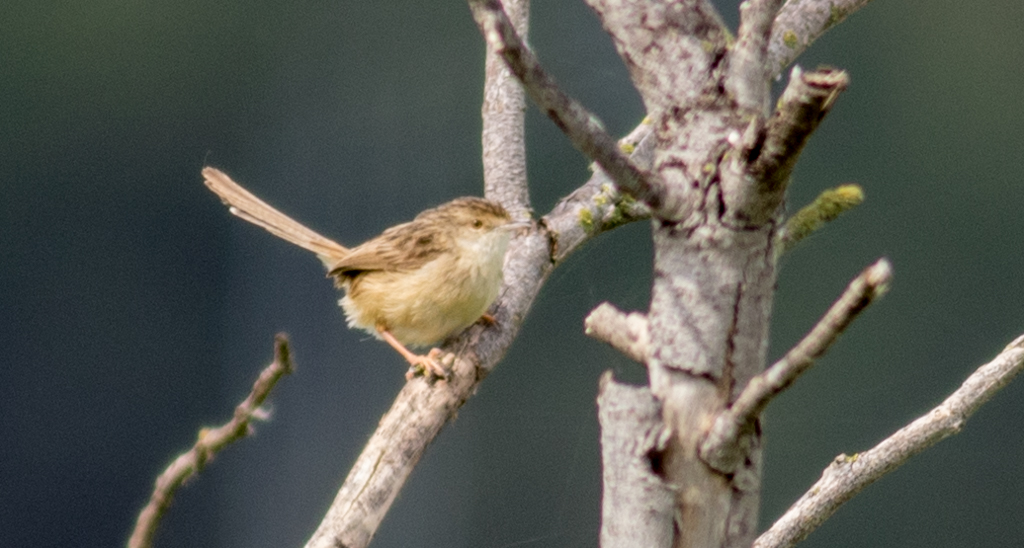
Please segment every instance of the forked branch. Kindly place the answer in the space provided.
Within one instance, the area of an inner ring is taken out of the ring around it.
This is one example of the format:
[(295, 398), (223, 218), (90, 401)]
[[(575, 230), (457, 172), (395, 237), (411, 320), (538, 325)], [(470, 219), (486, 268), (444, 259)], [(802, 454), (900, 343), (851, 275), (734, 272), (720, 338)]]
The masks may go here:
[(808, 334), (780, 360), (750, 381), (730, 408), (719, 415), (701, 446), (701, 458), (711, 466), (724, 473), (732, 473), (746, 456), (742, 437), (754, 431), (754, 424), (770, 400), (792, 384), (798, 376), (809, 369), (861, 312), (886, 290), (893, 272), (888, 260), (882, 259), (866, 269), (851, 282), (843, 294)]
[(660, 197), (648, 179), (648, 175), (632, 164), (627, 156), (621, 152), (615, 139), (607, 133), (597, 117), (589, 112), (578, 102), (562, 91), (542, 67), (533, 52), (522, 40), (511, 23), (499, 0), (468, 0), (475, 19), (490, 49), (500, 54), (534, 101), (570, 139), (574, 146), (608, 173), (622, 191), (653, 207), (658, 207)]

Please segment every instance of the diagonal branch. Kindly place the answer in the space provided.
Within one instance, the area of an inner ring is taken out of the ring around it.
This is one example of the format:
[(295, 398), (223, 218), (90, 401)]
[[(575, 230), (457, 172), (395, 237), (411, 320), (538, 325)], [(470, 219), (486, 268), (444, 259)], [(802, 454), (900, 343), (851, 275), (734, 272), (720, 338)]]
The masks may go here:
[(425, 378), (415, 378), (404, 386), (353, 465), (347, 477), (319, 526), (307, 543), (307, 548), (366, 548), (394, 500), (427, 448), (444, 426), (476, 392), (480, 384), (499, 362), (515, 337), (529, 309), (554, 266), (550, 259), (550, 240), (546, 231), (534, 229), (515, 236), (510, 245), (504, 268), (504, 282), (497, 301), (490, 311), (494, 319), (493, 324), (472, 326), (454, 339), (444, 344), (445, 360), (453, 360), (450, 378), (429, 384)]
[[(480, 383), (493, 369), (509, 347), (541, 287), (554, 267), (574, 250), (600, 232), (650, 214), (644, 206), (616, 192), (608, 176), (598, 169), (590, 180), (563, 201), (531, 230), (516, 236), (510, 244), (504, 267), (504, 281), (499, 300), (491, 310), (495, 323), (487, 326), (476, 325), (443, 346), (454, 362), (450, 379), (429, 385), (421, 378), (406, 384), (357, 459), (318, 528), (307, 543), (308, 548), (341, 546), (363, 548), (369, 543), (395, 498), (430, 443), (476, 391)], [(649, 125), (642, 124), (622, 142), (623, 150), (632, 150), (632, 157), (649, 165), (652, 148)], [(496, 186), (518, 184), (517, 176), (503, 173), (493, 181)], [(515, 189), (492, 188), (488, 182), (488, 195), (498, 197), (518, 194)], [(583, 211), (594, 212), (589, 229), (582, 227)]]
[[(849, 82), (847, 72), (825, 68), (805, 73), (798, 67), (794, 67), (788, 84), (771, 119), (766, 124), (763, 141), (744, 154), (747, 158), (734, 157), (731, 171), (740, 171), (749, 162), (745, 177), (731, 178), (723, 181), (723, 191), (732, 216), (749, 225), (760, 226), (772, 216), (783, 199), (790, 176), (803, 149), (810, 137), (833, 107), (839, 94), (846, 89)], [(747, 189), (750, 184), (756, 185), (754, 192)]]
[(838, 95), (846, 89), (850, 79), (845, 71), (830, 69), (821, 69), (806, 73), (794, 67), (788, 86), (779, 101), (779, 105), (771, 120), (767, 124), (765, 142), (756, 160), (750, 168), (753, 175), (766, 192), (776, 192), (784, 189), (801, 151), (811, 135), (834, 105)]
[(767, 64), (770, 76), (774, 79), (816, 40), (851, 14), (866, 6), (872, 0), (788, 0), (779, 12), (774, 22), (768, 48), (768, 57)]
[(885, 259), (881, 259), (866, 269), (850, 283), (847, 289), (809, 333), (779, 361), (750, 381), (730, 408), (719, 415), (701, 446), (701, 458), (716, 469), (725, 473), (732, 473), (746, 456), (743, 437), (753, 432), (756, 421), (769, 402), (794, 382), (798, 376), (807, 371), (864, 309), (885, 292), (892, 275), (891, 264)]
[(1009, 344), (995, 359), (979, 368), (947, 399), (929, 412), (898, 431), (868, 451), (850, 456), (840, 454), (824, 471), (821, 478), (793, 506), (756, 540), (753, 548), (788, 548), (802, 540), (828, 518), (843, 504), (867, 486), (900, 466), (915, 455), (962, 430), (968, 418), (997, 392), (1009, 383), (1024, 367), (1024, 334)]
[(366, 548), (402, 486), (422, 456), (427, 446), (472, 393), (477, 383), (476, 367), (471, 359), (455, 359), (449, 381), (438, 381), (432, 385), (422, 378), (417, 378), (407, 383), (398, 395), (390, 410), (383, 416), (377, 428), (358, 458), (318, 528), (307, 544), (307, 548), (343, 546), (349, 548)]
[[(603, 170), (595, 169), (589, 180), (559, 202), (540, 221), (547, 228), (551, 241), (551, 260), (559, 265), (574, 251), (593, 237), (627, 223), (649, 218), (652, 214), (647, 206), (628, 195), (620, 193), (613, 182)], [(655, 140), (649, 123), (645, 121), (619, 142), (623, 151), (630, 151), (630, 158), (640, 169), (648, 169), (652, 164)]]
[[(452, 379), (429, 385), (421, 378), (406, 384), (353, 467), (322, 523), (306, 546), (312, 547), (343, 546), (359, 548), (367, 545), (405, 481), (431, 441), (474, 392), (504, 354), (551, 270), (574, 250), (598, 233), (651, 214), (644, 204), (659, 208), (663, 200), (660, 182), (648, 178), (647, 171), (653, 163), (655, 140), (649, 124), (641, 124), (624, 146), (609, 136), (596, 118), (559, 89), (524, 42), (498, 0), (468, 0), (471, 9), (493, 56), (500, 56), (531, 97), (571, 138), (575, 146), (602, 167), (580, 189), (564, 199), (528, 233), (517, 236), (510, 246), (504, 270), (505, 279), (500, 298), (491, 312), (497, 321), (489, 326), (475, 326), (444, 346), (454, 363)], [(521, 117), (517, 101), (501, 94), (509, 91), (509, 80), (487, 70), (499, 92), (486, 91), (484, 100), (496, 102), (484, 107), (485, 126), (494, 121), (494, 133), (485, 139), (486, 194), (506, 204), (517, 217), (530, 211), (519, 147)], [(687, 32), (678, 50), (701, 58), (677, 71), (678, 79), (653, 82), (674, 99), (699, 97), (709, 90), (717, 90), (713, 80), (716, 65), (725, 54), (727, 33), (707, 0), (682, 0), (686, 17), (672, 19), (657, 29), (667, 41), (684, 26)], [(508, 138), (516, 150), (504, 152), (502, 140)], [(506, 107), (516, 111), (505, 118), (495, 112)], [(518, 26), (523, 12), (509, 6)], [(696, 83), (690, 83), (693, 74), (701, 74)], [(645, 95), (649, 110), (652, 101)]]
[(245, 400), (236, 407), (233, 418), (227, 423), (217, 428), (201, 430), (197, 441), (191, 449), (177, 457), (157, 479), (154, 490), (147, 505), (139, 514), (135, 528), (128, 542), (128, 548), (146, 548), (152, 545), (153, 536), (162, 517), (168, 508), (177, 489), (206, 466), (216, 454), (232, 443), (251, 434), (251, 422), (264, 416), (260, 408), (277, 382), (286, 374), (290, 374), (294, 370), (287, 338), (283, 333), (275, 336), (275, 357), (273, 362), (263, 370)]
[(569, 138), (575, 147), (598, 164), (615, 182), (620, 189), (637, 199), (656, 208), (660, 203), (660, 195), (649, 180), (649, 176), (640, 170), (620, 151), (615, 139), (608, 134), (596, 116), (587, 111), (582, 105), (560, 90), (552, 77), (545, 72), (534, 54), (524, 43), (509, 20), (499, 0), (469, 0), (470, 8), (490, 50), (502, 55), (509, 67), (526, 89), (531, 98), (555, 123)]

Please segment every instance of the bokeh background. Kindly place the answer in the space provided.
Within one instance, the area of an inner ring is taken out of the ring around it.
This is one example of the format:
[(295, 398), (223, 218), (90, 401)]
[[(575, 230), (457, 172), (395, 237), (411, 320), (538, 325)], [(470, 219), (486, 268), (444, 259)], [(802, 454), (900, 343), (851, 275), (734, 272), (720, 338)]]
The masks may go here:
[[(290, 333), (299, 369), (278, 386), (271, 420), (221, 455), (178, 495), (157, 538), (157, 547), (298, 547), (309, 537), (361, 447), (403, 382), (403, 362), (386, 346), (347, 329), (316, 258), (230, 216), (200, 182), (203, 164), (218, 165), (265, 199), (317, 230), (352, 245), (451, 197), (481, 193), (479, 129), (483, 47), (464, 2), (201, 2), (13, 1), (0, 8), (0, 380), (0, 546), (114, 546), (123, 544), (158, 472), (206, 426), (224, 422), (270, 357), (274, 332)], [(831, 32), (798, 61), (806, 67), (826, 63), (849, 70), (853, 83), (807, 148), (790, 193), (791, 208), (805, 204), (826, 187), (857, 181), (868, 201), (784, 258), (775, 306), (771, 358), (778, 357), (808, 330), (855, 274), (882, 255), (892, 260), (896, 275), (890, 293), (862, 317), (819, 364), (771, 407), (766, 420), (767, 449), (762, 523), (769, 524), (811, 484), (836, 454), (864, 450), (939, 402), (971, 372), (1024, 330), (1024, 198), (1020, 179), (1024, 141), (1024, 4), (1013, 0), (905, 2), (879, 0)], [(643, 371), (582, 334), (581, 319), (600, 300), (642, 310), (649, 299), (650, 251), (646, 224), (639, 222), (593, 241), (552, 276), (506, 359), (429, 450), (373, 541), (375, 547), (595, 547), (599, 527), (600, 473), (594, 398), (602, 370), (639, 381)], [(963, 431), (860, 494), (806, 542), (805, 546), (1019, 546), (1024, 544), (1024, 381), (1016, 381), (979, 412)], [(582, 1), (534, 0), (531, 42), (556, 78), (620, 135), (641, 120), (643, 108), (608, 40)], [(587, 178), (586, 163), (549, 122), (531, 109), (528, 126), (531, 191), (539, 214)], [(736, 2), (717, 3), (734, 28)]]

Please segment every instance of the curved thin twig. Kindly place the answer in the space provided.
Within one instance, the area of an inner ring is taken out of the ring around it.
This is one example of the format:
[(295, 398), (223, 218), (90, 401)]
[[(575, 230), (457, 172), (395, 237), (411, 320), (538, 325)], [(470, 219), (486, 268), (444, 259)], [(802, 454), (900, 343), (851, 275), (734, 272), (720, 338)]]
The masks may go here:
[(262, 371), (245, 400), (236, 407), (232, 419), (221, 427), (210, 429), (201, 429), (197, 441), (191, 449), (177, 457), (157, 479), (150, 500), (138, 516), (135, 528), (128, 542), (128, 548), (147, 548), (152, 545), (152, 540), (162, 516), (168, 508), (177, 489), (187, 480), (199, 472), (220, 450), (252, 433), (251, 421), (265, 418), (265, 414), (260, 408), (277, 382), (284, 376), (294, 370), (287, 336), (279, 333), (275, 338), (275, 360)]

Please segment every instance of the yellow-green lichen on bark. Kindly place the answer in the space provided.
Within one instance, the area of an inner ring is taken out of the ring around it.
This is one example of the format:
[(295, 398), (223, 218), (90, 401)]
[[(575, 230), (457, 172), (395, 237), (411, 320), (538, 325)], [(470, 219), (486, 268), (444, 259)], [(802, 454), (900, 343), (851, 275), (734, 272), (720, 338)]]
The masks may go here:
[(834, 3), (830, 3), (830, 15), (825, 28), (829, 28), (837, 24), (845, 18), (849, 14), (838, 7)]
[(784, 45), (791, 49), (795, 49), (799, 44), (798, 37), (796, 33), (792, 30), (786, 30), (783, 34), (783, 41)]
[(594, 221), (593, 214), (589, 208), (584, 207), (580, 209), (578, 216), (578, 220), (581, 227), (587, 232), (591, 232), (594, 228)]
[(863, 202), (864, 194), (860, 186), (854, 184), (850, 184), (823, 191), (812, 203), (802, 208), (788, 219), (781, 234), (781, 245), (778, 249), (783, 253), (790, 250), (800, 241), (821, 228), (827, 223), (836, 219), (843, 213)]

